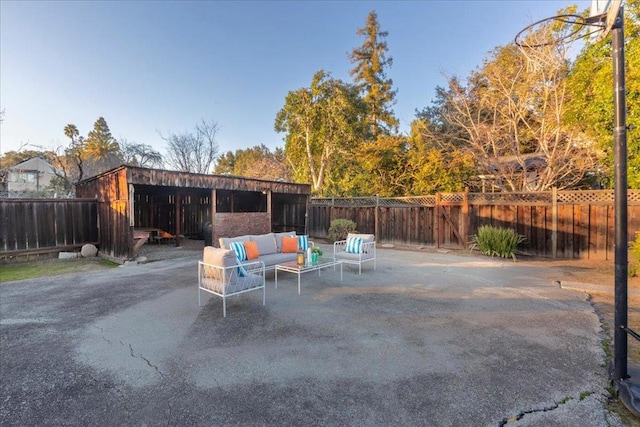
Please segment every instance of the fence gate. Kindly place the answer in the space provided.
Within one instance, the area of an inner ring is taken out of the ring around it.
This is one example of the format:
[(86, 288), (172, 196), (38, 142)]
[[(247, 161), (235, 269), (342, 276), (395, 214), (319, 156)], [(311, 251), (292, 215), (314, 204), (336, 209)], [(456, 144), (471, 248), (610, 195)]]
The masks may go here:
[(434, 229), (436, 248), (463, 249), (467, 248), (467, 234), (469, 207), (469, 199), (468, 192), (462, 193), (436, 193), (436, 199)]

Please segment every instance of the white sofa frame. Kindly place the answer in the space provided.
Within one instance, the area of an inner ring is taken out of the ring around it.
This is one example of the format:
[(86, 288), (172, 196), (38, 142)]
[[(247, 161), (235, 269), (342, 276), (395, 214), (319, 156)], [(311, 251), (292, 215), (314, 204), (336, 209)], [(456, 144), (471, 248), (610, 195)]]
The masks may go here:
[(207, 264), (202, 261), (198, 261), (198, 298), (199, 306), (201, 306), (201, 290), (223, 298), (223, 317), (226, 317), (226, 298), (255, 290), (263, 290), (263, 307), (266, 302), (265, 267), (264, 263), (260, 261), (242, 264), (248, 274), (243, 277), (238, 274), (238, 268), (241, 264), (225, 267), (211, 264)]
[(361, 275), (362, 268), (362, 264), (366, 262), (373, 262), (373, 269), (376, 270), (376, 244), (375, 240), (371, 242), (363, 242), (360, 253), (347, 253), (346, 248), (347, 240), (335, 241), (333, 246), (334, 252), (334, 258), (337, 260), (341, 260), (343, 264), (349, 264), (358, 265), (358, 274)]

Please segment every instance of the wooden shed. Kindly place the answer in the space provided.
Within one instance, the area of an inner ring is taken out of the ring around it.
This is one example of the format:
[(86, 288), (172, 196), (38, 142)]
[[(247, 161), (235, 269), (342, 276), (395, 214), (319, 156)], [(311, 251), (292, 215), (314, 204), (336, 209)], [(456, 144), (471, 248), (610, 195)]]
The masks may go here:
[(211, 175), (152, 169), (124, 165), (76, 183), (76, 196), (84, 198), (96, 198), (98, 207), (99, 246), (102, 253), (116, 259), (131, 259), (135, 258), (134, 236), (138, 230), (160, 230), (175, 236), (175, 245), (181, 245), (181, 236), (198, 239), (204, 239), (204, 243), (216, 245), (219, 237), (295, 230), (299, 235), (307, 232), (308, 205), (311, 189), (309, 185), (222, 175)]

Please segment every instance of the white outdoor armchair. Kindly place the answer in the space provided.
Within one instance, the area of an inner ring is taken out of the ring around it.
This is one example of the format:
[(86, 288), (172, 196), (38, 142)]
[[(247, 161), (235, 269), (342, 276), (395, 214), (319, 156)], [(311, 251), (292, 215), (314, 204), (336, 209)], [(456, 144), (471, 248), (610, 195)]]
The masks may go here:
[(201, 303), (201, 290), (223, 298), (223, 316), (226, 317), (226, 300), (229, 296), (238, 295), (250, 291), (263, 289), (263, 306), (266, 302), (265, 285), (265, 267), (262, 261), (239, 264), (234, 251), (215, 248), (208, 246), (204, 248), (203, 261), (198, 261), (198, 295), (199, 307)]
[(362, 264), (366, 262), (372, 262), (374, 271), (376, 268), (376, 247), (375, 236), (372, 234), (363, 234), (349, 233), (346, 240), (338, 241), (334, 242), (334, 258), (342, 261), (343, 264), (351, 264), (358, 265), (359, 271), (361, 275), (362, 268)]

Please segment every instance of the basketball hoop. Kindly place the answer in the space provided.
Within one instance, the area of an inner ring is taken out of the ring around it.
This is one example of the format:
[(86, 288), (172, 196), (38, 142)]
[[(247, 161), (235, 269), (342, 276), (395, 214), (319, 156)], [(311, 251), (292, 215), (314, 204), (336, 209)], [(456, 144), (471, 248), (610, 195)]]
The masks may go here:
[[(530, 49), (570, 43), (587, 35), (583, 33), (584, 26), (598, 25), (590, 23), (584, 16), (572, 14), (564, 14), (543, 19), (535, 22), (529, 25), (519, 32), (515, 37), (515, 44), (521, 48)], [(595, 30), (600, 31), (601, 29)]]
[[(514, 42), (520, 49), (531, 49), (556, 45), (569, 44), (581, 38), (592, 37), (595, 42), (602, 40), (611, 30), (618, 16), (622, 0), (608, 0), (605, 6), (601, 9), (597, 0), (592, 0), (591, 16), (587, 17), (575, 14), (562, 14), (537, 21), (527, 26), (516, 35)], [(591, 27), (587, 33), (583, 31), (585, 27)]]
[(615, 23), (622, 0), (610, 0), (601, 8), (601, 0), (592, 0), (591, 16), (587, 17), (582, 15), (572, 14), (562, 14), (537, 21), (525, 27), (515, 37), (514, 42), (526, 60), (528, 71), (539, 72), (553, 66), (557, 61), (557, 57), (564, 57), (568, 46), (578, 39), (589, 38), (594, 42), (598, 42), (605, 38)]
[(534, 22), (526, 27), (517, 34), (514, 41), (526, 61), (527, 71), (536, 73), (548, 70), (554, 70), (563, 63), (566, 56), (566, 49), (573, 41), (586, 36), (584, 28), (591, 25), (584, 16), (573, 14), (563, 14)]

